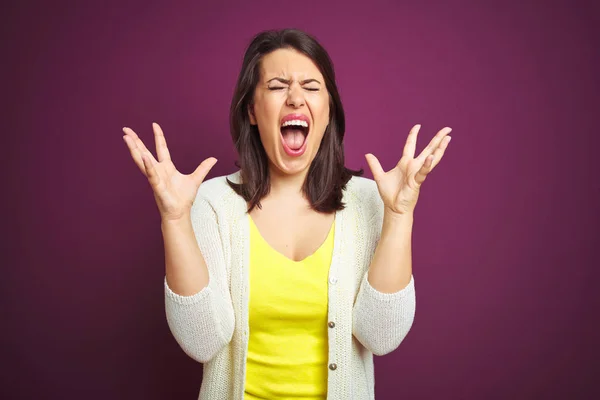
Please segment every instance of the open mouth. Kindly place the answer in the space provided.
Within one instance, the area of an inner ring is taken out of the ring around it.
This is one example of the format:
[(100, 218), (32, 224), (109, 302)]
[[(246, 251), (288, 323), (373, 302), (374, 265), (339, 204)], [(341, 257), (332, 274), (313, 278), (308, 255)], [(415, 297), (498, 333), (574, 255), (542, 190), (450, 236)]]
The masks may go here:
[(293, 120), (291, 121), (287, 121), (281, 126), (280, 131), (283, 139), (288, 148), (292, 150), (299, 150), (304, 144), (309, 133), (309, 127), (306, 121)]

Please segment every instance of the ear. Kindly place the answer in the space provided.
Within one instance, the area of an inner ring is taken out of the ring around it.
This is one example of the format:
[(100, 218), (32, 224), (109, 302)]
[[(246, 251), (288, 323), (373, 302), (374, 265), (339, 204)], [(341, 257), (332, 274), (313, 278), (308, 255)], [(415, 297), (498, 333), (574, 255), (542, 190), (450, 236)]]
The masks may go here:
[(254, 108), (253, 104), (249, 104), (248, 108), (248, 112), (250, 120), (251, 125), (257, 125), (256, 120), (254, 113)]

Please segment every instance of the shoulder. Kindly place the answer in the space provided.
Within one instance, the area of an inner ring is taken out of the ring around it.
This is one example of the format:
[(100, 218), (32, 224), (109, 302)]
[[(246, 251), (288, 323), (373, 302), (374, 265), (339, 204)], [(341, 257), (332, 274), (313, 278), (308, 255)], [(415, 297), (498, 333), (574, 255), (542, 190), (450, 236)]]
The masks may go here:
[(347, 182), (346, 189), (344, 196), (344, 201), (347, 205), (355, 207), (363, 216), (365, 219), (369, 220), (375, 216), (383, 213), (383, 203), (380, 196), (376, 182), (372, 179), (364, 177), (354, 176)]

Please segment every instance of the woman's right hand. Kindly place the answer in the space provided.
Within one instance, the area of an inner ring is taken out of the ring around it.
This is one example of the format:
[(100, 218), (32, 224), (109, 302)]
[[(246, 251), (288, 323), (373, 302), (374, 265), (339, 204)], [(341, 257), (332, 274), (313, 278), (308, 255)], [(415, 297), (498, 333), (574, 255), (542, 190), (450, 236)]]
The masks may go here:
[(158, 162), (146, 147), (134, 131), (126, 127), (122, 129), (125, 134), (124, 139), (135, 163), (148, 180), (152, 188), (157, 205), (163, 221), (177, 220), (188, 216), (199, 187), (210, 170), (217, 162), (216, 158), (211, 157), (203, 161), (192, 174), (186, 175), (180, 173), (175, 167), (171, 159), (164, 135), (159, 125), (153, 122), (153, 128)]

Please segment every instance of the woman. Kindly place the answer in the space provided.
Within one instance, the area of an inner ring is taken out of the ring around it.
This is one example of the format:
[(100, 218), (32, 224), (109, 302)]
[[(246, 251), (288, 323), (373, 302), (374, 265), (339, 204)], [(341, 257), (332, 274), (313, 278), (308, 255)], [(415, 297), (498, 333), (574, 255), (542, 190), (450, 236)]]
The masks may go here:
[(160, 212), (166, 259), (165, 296), (167, 322), (176, 340), (189, 356), (205, 364), (199, 399), (260, 399), (285, 398), (374, 399), (373, 354), (384, 355), (397, 348), (412, 326), (415, 310), (415, 292), (411, 265), (410, 242), (414, 211), (422, 182), (441, 159), (450, 139), (449, 128), (442, 129), (417, 158), (414, 154), (419, 125), (412, 128), (399, 163), (386, 174), (373, 154), (365, 155), (375, 181), (361, 177), (362, 172), (344, 168), (343, 138), (345, 129), (344, 113), (329, 55), (313, 37), (298, 30), (264, 31), (255, 37), (246, 52), (230, 109), (231, 134), (239, 156), (239, 171), (202, 182), (217, 160), (209, 157), (190, 175), (183, 175), (173, 166), (161, 127), (153, 123), (158, 161), (130, 128), (124, 128), (124, 138), (135, 162), (150, 183)]

